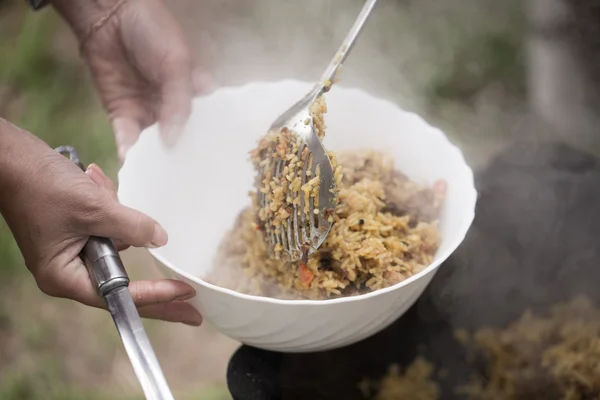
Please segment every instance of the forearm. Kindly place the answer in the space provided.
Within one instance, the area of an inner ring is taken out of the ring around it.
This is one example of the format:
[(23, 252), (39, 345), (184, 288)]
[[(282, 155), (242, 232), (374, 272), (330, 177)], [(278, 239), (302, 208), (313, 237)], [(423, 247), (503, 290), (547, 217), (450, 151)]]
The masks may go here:
[(120, 0), (53, 0), (51, 4), (54, 8), (70, 26), (74, 32), (76, 36), (81, 38), (87, 34), (90, 28), (109, 12), (109, 10), (117, 4)]
[(18, 144), (19, 139), (15, 137), (15, 133), (12, 124), (0, 117), (0, 205), (2, 204), (2, 200), (11, 190), (13, 185), (15, 165), (21, 156)]
[(4, 119), (0, 118), (0, 213), (4, 212), (7, 206), (8, 200), (16, 195), (25, 180), (25, 176), (32, 176), (35, 172), (35, 163), (30, 162), (35, 154), (40, 154), (40, 150), (44, 147), (49, 148), (46, 144), (38, 138), (26, 131), (20, 129)]

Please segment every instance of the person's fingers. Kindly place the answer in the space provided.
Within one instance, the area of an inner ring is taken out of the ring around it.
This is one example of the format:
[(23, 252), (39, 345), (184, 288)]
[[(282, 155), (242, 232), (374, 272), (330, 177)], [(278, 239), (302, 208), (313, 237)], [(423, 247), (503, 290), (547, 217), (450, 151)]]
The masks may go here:
[(35, 275), (36, 282), (41, 291), (50, 296), (71, 299), (86, 305), (99, 308), (106, 308), (105, 304), (96, 291), (96, 289), (93, 285), (86, 267), (80, 257), (76, 254), (75, 258), (62, 267), (56, 266), (45, 268), (36, 272)]
[(97, 165), (91, 164), (86, 171), (86, 175), (101, 189), (103, 196), (99, 199), (97, 195), (95, 200), (99, 200), (95, 205), (94, 211), (85, 225), (86, 234), (111, 238), (120, 249), (124, 249), (128, 245), (150, 247), (157, 247), (165, 245), (168, 239), (166, 231), (158, 223), (148, 216), (138, 211), (122, 205), (118, 201), (116, 188), (112, 182)]
[(137, 120), (129, 117), (120, 116), (113, 119), (112, 124), (119, 158), (121, 162), (123, 162), (129, 149), (135, 144), (142, 130), (141, 125)]
[(130, 284), (129, 289), (136, 306), (141, 307), (161, 303), (165, 303), (173, 301), (183, 301), (188, 300), (196, 295), (194, 288), (182, 281), (170, 279), (162, 279), (164, 280), (146, 281), (135, 281)]
[[(190, 304), (184, 301), (194, 296), (195, 292), (192, 287), (183, 282), (175, 280), (159, 280), (157, 281), (138, 281), (130, 283), (129, 290), (141, 316), (147, 318), (158, 319), (170, 322), (179, 322), (198, 327), (202, 322), (202, 318), (198, 311)], [(106, 303), (98, 294), (82, 261), (78, 258), (70, 263), (58, 274), (54, 273), (47, 276), (39, 275), (35, 278), (43, 292), (51, 296), (71, 299), (92, 307), (106, 309)]]
[(86, 175), (97, 185), (102, 188), (105, 184), (104, 180), (102, 176), (98, 170), (100, 168), (95, 164), (90, 164), (85, 171)]
[(93, 210), (87, 213), (84, 222), (81, 227), (86, 235), (111, 238), (136, 247), (148, 247), (152, 248), (164, 246), (168, 240), (168, 235), (164, 228), (153, 219), (145, 214), (119, 203), (111, 197), (104, 195), (93, 205)]
[[(116, 188), (112, 180), (105, 175), (103, 170), (96, 164), (90, 164), (87, 168), (85, 172), (92, 180), (97, 185), (111, 197), (116, 201), (118, 201), (118, 196)], [(118, 239), (114, 239), (113, 242), (115, 247), (118, 251), (122, 251), (130, 247), (129, 245)]]
[(158, 115), (158, 119), (161, 135), (165, 143), (169, 146), (174, 145), (182, 131), (189, 116), (191, 111), (191, 104), (194, 94), (192, 74), (193, 63), (188, 50), (183, 46), (180, 50), (174, 49), (161, 77), (160, 86), (161, 101)]
[(117, 239), (113, 239), (113, 243), (117, 251), (121, 252), (127, 249), (132, 246), (127, 244), (122, 241)]
[(192, 83), (195, 96), (204, 95), (210, 93), (216, 89), (216, 84), (212, 76), (200, 68), (196, 68), (192, 73)]
[(79, 228), (81, 233), (87, 236), (93, 236), (106, 237), (130, 245), (138, 247), (157, 247), (164, 246), (168, 240), (168, 235), (164, 228), (153, 219), (145, 214), (119, 203), (115, 194), (114, 188), (108, 189), (112, 184), (109, 179), (105, 177), (99, 168), (93, 166), (86, 175), (94, 177), (96, 186), (102, 185), (99, 193), (89, 194), (88, 209), (82, 213)]
[(191, 110), (191, 103), (193, 94), (191, 86), (191, 80), (183, 81), (179, 79), (174, 82), (169, 82), (164, 85), (162, 95), (161, 107), (159, 113), (159, 124), (161, 136), (164, 142), (168, 146), (173, 146), (181, 134), (186, 122), (189, 117)]
[[(103, 100), (104, 106), (108, 113), (111, 122), (120, 161), (123, 162), (129, 149), (134, 145), (143, 130), (155, 122), (157, 117), (155, 104), (159, 94), (145, 82), (141, 83), (139, 77), (132, 73), (120, 77), (121, 83), (110, 83), (97, 82)], [(125, 68), (117, 62), (114, 67), (118, 69)]]
[(96, 164), (92, 163), (87, 168), (85, 172), (92, 181), (111, 197), (115, 200), (118, 200), (117, 190), (116, 187), (111, 179), (105, 175), (103, 170)]
[(145, 318), (157, 319), (169, 322), (178, 322), (193, 326), (200, 326), (202, 322), (202, 318), (199, 312), (189, 303), (181, 301), (175, 301), (171, 302), (141, 307), (138, 310), (141, 316)]

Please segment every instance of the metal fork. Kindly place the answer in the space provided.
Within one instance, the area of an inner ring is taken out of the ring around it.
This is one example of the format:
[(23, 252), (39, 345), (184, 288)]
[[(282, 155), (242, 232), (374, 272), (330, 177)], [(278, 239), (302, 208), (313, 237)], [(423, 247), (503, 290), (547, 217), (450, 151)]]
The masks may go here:
[[(301, 203), (293, 205), (293, 215), (283, 227), (277, 232), (271, 229), (266, 232), (266, 237), (272, 254), (274, 248), (278, 245), (282, 246), (284, 251), (294, 260), (301, 259), (315, 252), (325, 240), (332, 226), (329, 216), (337, 204), (337, 187), (334, 177), (334, 170), (330, 159), (317, 134), (310, 109), (315, 100), (328, 91), (335, 80), (341, 66), (352, 49), (377, 0), (367, 0), (349, 32), (319, 81), (308, 94), (277, 118), (270, 128), (271, 131), (280, 131), (285, 128), (294, 133), (300, 138), (301, 142), (298, 152), (299, 159), (307, 147), (308, 151), (302, 168), (301, 181), (303, 186), (307, 181), (307, 176), (312, 177), (320, 174), (320, 185), (318, 195), (318, 213), (314, 214), (315, 206), (314, 202), (311, 198), (310, 211), (308, 217), (304, 211), (305, 204), (301, 195)], [(281, 177), (285, 167), (284, 162), (280, 161), (271, 166), (275, 172), (275, 177)], [(268, 201), (265, 194), (261, 194), (260, 200), (263, 207), (267, 206)], [(266, 174), (264, 169), (258, 173), (262, 179)], [(262, 180), (258, 179), (258, 186)]]

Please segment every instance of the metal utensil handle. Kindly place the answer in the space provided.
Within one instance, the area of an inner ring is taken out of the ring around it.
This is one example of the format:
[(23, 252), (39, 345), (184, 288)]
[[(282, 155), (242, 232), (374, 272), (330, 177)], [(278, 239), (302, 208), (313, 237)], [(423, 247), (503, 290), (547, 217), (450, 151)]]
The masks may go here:
[[(129, 279), (121, 259), (118, 252), (110, 239), (92, 236), (89, 239), (82, 251), (81, 256), (86, 266), (97, 293), (101, 296), (116, 288), (129, 285)], [(61, 146), (55, 150), (64, 155), (68, 155), (70, 160), (83, 170), (85, 170), (85, 166), (81, 162), (75, 149), (70, 146)]]
[[(173, 396), (142, 326), (139, 315), (128, 291), (129, 279), (119, 254), (111, 240), (107, 238), (91, 236), (85, 246), (80, 255), (85, 264), (96, 290), (99, 295), (106, 299), (117, 328), (126, 348), (135, 372), (147, 398), (161, 400), (172, 400)], [(86, 167), (81, 162), (75, 149), (69, 146), (62, 146), (54, 150), (64, 155), (68, 155), (70, 160), (84, 171)], [(127, 291), (125, 296), (123, 290)]]
[(337, 52), (335, 56), (326, 69), (321, 79), (321, 85), (326, 81), (333, 83), (340, 66), (343, 63), (355, 44), (356, 40), (363, 28), (365, 23), (370, 15), (372, 10), (378, 0), (367, 0), (349, 32)]

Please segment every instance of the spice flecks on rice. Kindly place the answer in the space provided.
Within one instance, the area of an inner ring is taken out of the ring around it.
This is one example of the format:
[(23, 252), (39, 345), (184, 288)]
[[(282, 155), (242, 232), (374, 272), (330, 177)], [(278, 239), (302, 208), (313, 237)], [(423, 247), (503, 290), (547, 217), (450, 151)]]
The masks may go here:
[(394, 285), (421, 271), (431, 263), (440, 243), (437, 221), (444, 194), (437, 184), (436, 189), (416, 184), (395, 169), (392, 157), (373, 149), (338, 154), (341, 167), (339, 201), (335, 210), (329, 210), (328, 215), (334, 223), (323, 245), (305, 262), (286, 262), (269, 257), (264, 238), (265, 232), (255, 221), (256, 204), (241, 213), (234, 228), (224, 240), (210, 278), (211, 282), (243, 293), (287, 299), (320, 299), (361, 294)]
[[(312, 172), (313, 160), (308, 148), (299, 136), (285, 127), (280, 130), (271, 130), (259, 142), (257, 148), (251, 152), (251, 159), (257, 172), (257, 181), (258, 193), (253, 194), (253, 203), (257, 209), (257, 224), (265, 234), (265, 239), (285, 232), (295, 219), (302, 216), (308, 221), (320, 214), (319, 193), (321, 184), (320, 165), (316, 165)], [(326, 104), (323, 98), (319, 96), (310, 107), (311, 118), (307, 118), (304, 124), (312, 123), (320, 140), (325, 136), (325, 126), (323, 114), (327, 112)], [(341, 179), (341, 170), (334, 156), (331, 160), (334, 171), (335, 182), (338, 184)], [(274, 259), (281, 259), (284, 254), (282, 244), (274, 246)], [(337, 196), (337, 185), (335, 185), (332, 189)], [(306, 165), (306, 175), (302, 175)]]
[[(334, 178), (337, 203), (335, 208), (319, 208), (320, 174), (307, 174), (306, 179), (302, 180), (302, 170), (305, 162), (310, 162), (308, 151), (294, 132), (284, 129), (270, 132), (260, 140), (257, 148), (251, 152), (251, 158), (258, 173), (257, 192), (251, 193), (252, 205), (240, 214), (233, 230), (224, 238), (212, 271), (208, 279), (213, 283), (242, 293), (287, 299), (320, 299), (361, 294), (394, 285), (421, 271), (431, 263), (441, 241), (437, 225), (440, 211), (445, 195), (445, 183), (438, 182), (432, 187), (426, 187), (415, 183), (394, 168), (393, 158), (383, 152), (372, 150), (355, 151), (338, 154), (327, 152), (334, 169)], [(302, 253), (299, 261), (290, 261), (290, 257), (283, 257), (283, 245), (277, 244), (271, 252), (269, 238), (287, 228), (297, 213), (321, 215), (332, 225), (324, 243), (309, 257), (307, 251)], [(326, 126), (323, 116), (328, 110), (322, 95), (309, 107), (310, 117), (306, 123), (312, 123), (320, 140), (325, 136)]]

